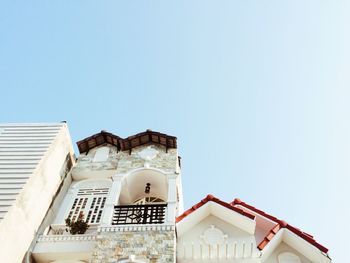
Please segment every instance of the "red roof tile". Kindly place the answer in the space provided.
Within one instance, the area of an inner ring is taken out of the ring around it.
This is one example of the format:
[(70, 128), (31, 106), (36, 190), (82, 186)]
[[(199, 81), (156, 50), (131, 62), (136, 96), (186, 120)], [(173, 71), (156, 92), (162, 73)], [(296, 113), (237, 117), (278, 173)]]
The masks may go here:
[(306, 233), (295, 227), (290, 225), (286, 222), (266, 213), (256, 208), (241, 201), (241, 200), (237, 198), (232, 202), (231, 203), (232, 207), (236, 207), (238, 205), (242, 206), (256, 213), (277, 223), (277, 225), (273, 227), (265, 237), (263, 241), (262, 240), (258, 246), (258, 247), (261, 251), (277, 233), (281, 228), (285, 228), (291, 231), (311, 244), (316, 247), (323, 252), (326, 253), (328, 252), (328, 249), (320, 244), (314, 239), (312, 235)]
[(246, 212), (242, 209), (232, 206), (232, 205), (217, 198), (212, 195), (208, 194), (206, 198), (203, 199), (198, 203), (193, 206), (189, 209), (184, 212), (183, 214), (176, 218), (176, 222), (178, 223), (179, 222), (187, 216), (204, 205), (205, 204), (211, 201), (221, 205), (242, 215), (254, 220), (255, 216), (251, 214)]

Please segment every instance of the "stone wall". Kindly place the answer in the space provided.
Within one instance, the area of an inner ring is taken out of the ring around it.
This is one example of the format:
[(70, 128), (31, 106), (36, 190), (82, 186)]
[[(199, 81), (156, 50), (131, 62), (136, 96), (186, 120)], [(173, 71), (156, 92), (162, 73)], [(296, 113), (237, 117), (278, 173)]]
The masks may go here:
[[(129, 151), (119, 152), (119, 159), (117, 171), (118, 174), (128, 173), (131, 170), (144, 167), (146, 162), (150, 167), (159, 169), (165, 172), (175, 172), (177, 165), (177, 149), (168, 149), (167, 153), (165, 146), (156, 145), (149, 145), (145, 146), (140, 146), (133, 149), (130, 155)], [(157, 155), (153, 159), (147, 160), (143, 159), (139, 153), (146, 149), (151, 149), (155, 151)]]
[[(100, 233), (97, 240), (96, 246), (93, 253), (92, 263), (110, 263), (123, 261), (123, 259), (127, 259), (131, 256), (137, 260), (141, 260), (141, 262), (174, 263), (176, 262), (175, 255), (175, 231), (173, 226), (162, 227), (163, 229), (147, 230), (147, 228), (143, 226), (141, 231), (137, 229), (141, 227), (134, 227), (135, 231), (109, 232)], [(150, 229), (153, 227), (147, 227)]]
[[(116, 147), (110, 145), (101, 146), (92, 149), (86, 154), (81, 154), (78, 158), (77, 162), (74, 168), (75, 172), (93, 171), (108, 170), (116, 170), (118, 165), (119, 157)], [(93, 160), (97, 150), (101, 147), (105, 147), (106, 146), (110, 149), (109, 154), (107, 160), (106, 160), (102, 162), (94, 162)]]
[[(166, 172), (174, 172), (177, 168), (177, 149), (170, 149), (166, 150), (165, 146), (150, 144), (137, 147), (132, 149), (131, 153), (128, 151), (123, 151), (117, 152), (117, 147), (106, 144), (107, 145), (100, 146), (90, 150), (87, 154), (83, 154), (78, 157), (77, 163), (73, 169), (73, 175), (78, 174), (93, 174), (93, 172), (109, 171), (114, 171), (113, 174), (124, 174), (134, 169), (145, 167), (145, 162), (150, 167), (160, 169)], [(101, 147), (107, 147), (111, 148), (107, 159), (102, 162), (93, 162), (97, 150)], [(146, 160), (139, 155), (145, 149), (154, 151), (157, 155), (152, 159)]]

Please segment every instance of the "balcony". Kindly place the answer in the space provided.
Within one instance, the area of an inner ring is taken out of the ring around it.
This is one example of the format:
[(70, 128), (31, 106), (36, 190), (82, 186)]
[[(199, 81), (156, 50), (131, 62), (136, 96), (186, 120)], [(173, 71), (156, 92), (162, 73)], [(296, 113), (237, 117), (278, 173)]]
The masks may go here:
[[(60, 224), (51, 224), (46, 230), (43, 234), (43, 236), (74, 236), (76, 235), (71, 235), (68, 231), (68, 229), (66, 225)], [(99, 224), (89, 224), (89, 227), (84, 235), (96, 235), (97, 233), (98, 228)]]
[(163, 224), (165, 220), (165, 216), (167, 204), (145, 204), (143, 205), (122, 205), (114, 206), (114, 211), (112, 221), (112, 225), (129, 225), (144, 224), (142, 225), (149, 224)]
[(96, 243), (98, 226), (97, 224), (91, 224), (85, 234), (80, 234), (72, 235), (66, 231), (66, 225), (53, 224), (41, 235), (39, 235), (35, 246), (33, 250), (33, 256), (36, 262), (40, 263), (44, 263), (51, 262), (57, 260), (76, 260), (80, 262), (79, 260), (84, 260), (89, 261)]
[(150, 204), (140, 204), (111, 206), (109, 216), (110, 224), (89, 224), (89, 227), (85, 234), (80, 234), (72, 235), (66, 231), (66, 226), (62, 224), (52, 224), (43, 234), (38, 237), (36, 244), (33, 250), (33, 256), (37, 263), (45, 263), (57, 260), (84, 260), (88, 263), (91, 259), (93, 250), (96, 246), (98, 235), (112, 235), (116, 238), (114, 233), (120, 232), (139, 231), (174, 231), (175, 226), (166, 221), (167, 204), (163, 203), (154, 203)]

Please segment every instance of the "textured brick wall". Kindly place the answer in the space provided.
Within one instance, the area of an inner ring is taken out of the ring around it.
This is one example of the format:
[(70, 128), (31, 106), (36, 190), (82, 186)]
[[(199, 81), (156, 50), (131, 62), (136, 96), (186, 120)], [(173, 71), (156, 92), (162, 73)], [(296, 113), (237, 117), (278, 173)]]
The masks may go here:
[(147, 230), (135, 231), (113, 232), (106, 232), (99, 235), (93, 254), (92, 263), (110, 263), (129, 258), (130, 255), (134, 255), (136, 259), (143, 260), (146, 262), (172, 263), (176, 263), (175, 254), (175, 232), (173, 227), (169, 230)]

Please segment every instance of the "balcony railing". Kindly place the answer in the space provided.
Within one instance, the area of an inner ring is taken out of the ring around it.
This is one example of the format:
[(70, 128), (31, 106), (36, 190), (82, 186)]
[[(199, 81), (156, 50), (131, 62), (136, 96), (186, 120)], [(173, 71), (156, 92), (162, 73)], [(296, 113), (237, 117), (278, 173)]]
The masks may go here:
[[(44, 236), (53, 235), (58, 235), (71, 236), (71, 235), (68, 230), (66, 225), (60, 224), (52, 224), (45, 230), (43, 234)], [(89, 224), (89, 228), (87, 230), (85, 234), (89, 235), (93, 235), (97, 233), (97, 229), (99, 225), (100, 224)]]
[(140, 224), (160, 224), (164, 223), (165, 217), (166, 204), (146, 204), (144, 205), (120, 205), (114, 207), (114, 212), (112, 221), (112, 225)]

